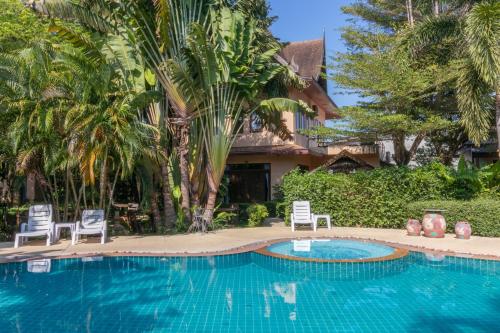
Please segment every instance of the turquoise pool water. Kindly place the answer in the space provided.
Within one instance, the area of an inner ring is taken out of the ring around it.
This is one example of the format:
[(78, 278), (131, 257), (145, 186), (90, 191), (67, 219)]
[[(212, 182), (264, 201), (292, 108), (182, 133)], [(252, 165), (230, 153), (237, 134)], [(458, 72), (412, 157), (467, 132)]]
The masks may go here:
[(359, 241), (347, 240), (314, 239), (312, 240), (294, 240), (277, 243), (271, 245), (267, 248), (270, 252), (290, 256), (308, 258), (331, 259), (366, 259), (387, 256), (394, 253), (394, 248), (384, 245), (373, 243)]
[(122, 257), (105, 258), (101, 261), (83, 261), (79, 259), (51, 260), (49, 273), (29, 273), (27, 263), (0, 264), (0, 332), (91, 332), (95, 333), (136, 332), (332, 332), (500, 332), (500, 261), (490, 261), (452, 258), (429, 258), (419, 253), (412, 253), (406, 257), (392, 261), (372, 263), (321, 263), (299, 262), (274, 258), (255, 253), (246, 253), (234, 255), (198, 258)]

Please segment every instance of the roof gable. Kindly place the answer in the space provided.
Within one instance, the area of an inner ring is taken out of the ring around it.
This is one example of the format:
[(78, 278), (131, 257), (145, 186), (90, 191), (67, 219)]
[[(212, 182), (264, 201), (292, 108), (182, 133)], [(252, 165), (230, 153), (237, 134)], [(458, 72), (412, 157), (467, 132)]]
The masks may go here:
[(325, 63), (326, 65), (325, 52), (325, 44), (324, 39), (316, 39), (318, 40), (313, 40), (294, 42), (290, 43), (283, 48), (280, 54), (299, 75), (306, 78), (312, 79), (320, 83), (322, 79), (321, 73), (326, 74)]
[(372, 165), (343, 149), (339, 154), (336, 155), (317, 169), (322, 168), (329, 170), (331, 172), (341, 172), (348, 173), (352, 172), (356, 170), (370, 170), (374, 168)]

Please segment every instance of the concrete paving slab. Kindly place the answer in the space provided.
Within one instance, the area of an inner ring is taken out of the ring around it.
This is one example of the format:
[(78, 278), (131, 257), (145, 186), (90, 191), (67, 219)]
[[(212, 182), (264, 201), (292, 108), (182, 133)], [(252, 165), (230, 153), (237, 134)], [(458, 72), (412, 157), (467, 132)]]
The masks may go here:
[(405, 230), (389, 229), (359, 228), (335, 227), (330, 230), (321, 227), (316, 232), (306, 229), (301, 229), (292, 233), (290, 228), (278, 223), (267, 227), (226, 229), (204, 234), (184, 234), (164, 236), (160, 235), (144, 236), (140, 235), (111, 237), (108, 243), (101, 245), (98, 238), (83, 239), (76, 245), (72, 246), (69, 240), (62, 240), (48, 248), (43, 240), (32, 240), (16, 250), (11, 242), (0, 243), (0, 262), (39, 257), (54, 257), (96, 254), (122, 255), (131, 254), (169, 255), (195, 255), (212, 254), (222, 252), (239, 252), (264, 246), (266, 242), (278, 239), (309, 237), (329, 237), (352, 238), (384, 242), (405, 247), (414, 250), (437, 251), (500, 260), (500, 238), (479, 237), (474, 236), (469, 240), (456, 239), (453, 234), (447, 234), (445, 238), (439, 239), (432, 239), (423, 237), (407, 236)]

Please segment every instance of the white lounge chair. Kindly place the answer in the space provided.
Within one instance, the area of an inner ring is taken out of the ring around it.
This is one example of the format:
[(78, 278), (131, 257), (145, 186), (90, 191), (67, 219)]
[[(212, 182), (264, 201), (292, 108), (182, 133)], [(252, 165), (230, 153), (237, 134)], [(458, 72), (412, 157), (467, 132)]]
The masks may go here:
[(52, 221), (53, 213), (51, 205), (33, 205), (29, 207), (28, 223), (21, 223), (20, 233), (15, 234), (15, 240), (14, 247), (17, 248), (29, 237), (47, 236), (47, 240), (46, 244), (47, 246), (51, 245), (54, 227), (54, 223)]
[(300, 224), (310, 224), (315, 232), (316, 230), (316, 225), (315, 221), (314, 216), (311, 212), (310, 205), (309, 201), (293, 201), (293, 211), (291, 215), (291, 222), (292, 232), (296, 231), (295, 230), (295, 225)]
[(107, 226), (106, 221), (104, 217), (104, 210), (84, 210), (82, 213), (82, 217), (81, 221), (77, 221), (75, 230), (72, 233), (72, 245), (75, 245), (80, 235), (86, 235), (101, 234), (101, 244), (105, 243), (107, 235)]
[(298, 252), (310, 252), (311, 250), (311, 240), (293, 240), (293, 251)]

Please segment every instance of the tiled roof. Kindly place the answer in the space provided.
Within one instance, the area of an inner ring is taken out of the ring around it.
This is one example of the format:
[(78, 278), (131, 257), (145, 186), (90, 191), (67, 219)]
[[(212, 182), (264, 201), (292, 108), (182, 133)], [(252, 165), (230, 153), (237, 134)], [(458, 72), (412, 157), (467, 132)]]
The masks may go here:
[(284, 47), (280, 54), (300, 76), (313, 79), (317, 81), (319, 79), (322, 72), (322, 68), (324, 61), (325, 52), (323, 39), (316, 39), (318, 40), (313, 40), (294, 42), (290, 43)]
[(343, 150), (330, 159), (319, 168), (324, 167), (325, 167), (329, 169), (333, 169), (334, 168), (336, 163), (347, 159), (359, 165), (359, 168), (367, 169), (371, 169), (375, 168), (371, 164), (346, 150)]
[(306, 148), (298, 145), (292, 144), (282, 144), (284, 145), (262, 146), (255, 146), (233, 147), (231, 150), (230, 154), (239, 155), (251, 155), (255, 154), (278, 155), (300, 155), (315, 154)]

